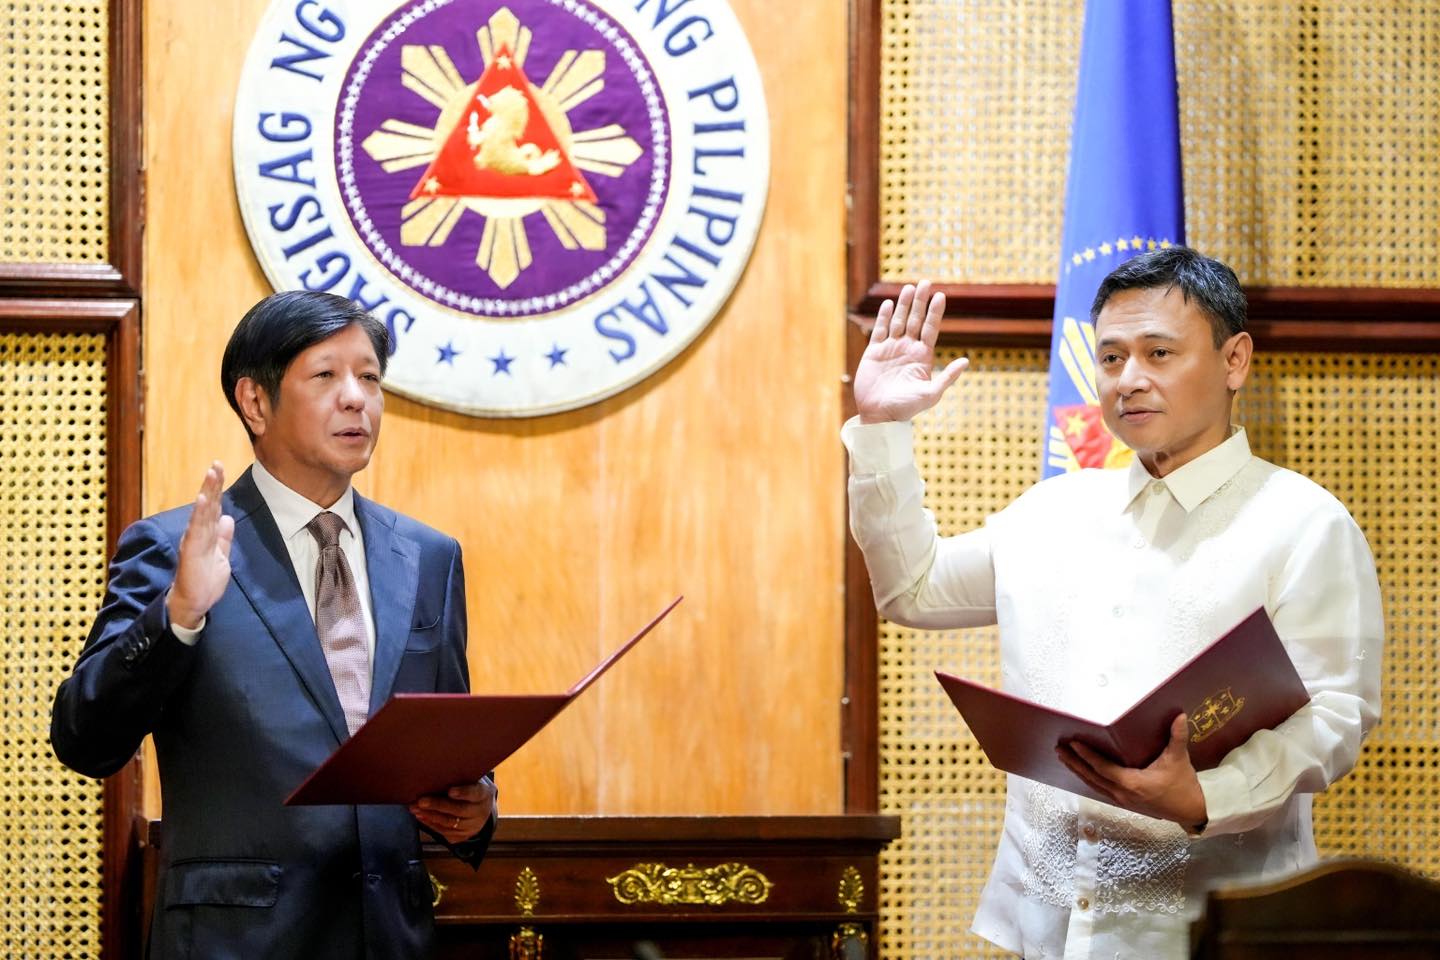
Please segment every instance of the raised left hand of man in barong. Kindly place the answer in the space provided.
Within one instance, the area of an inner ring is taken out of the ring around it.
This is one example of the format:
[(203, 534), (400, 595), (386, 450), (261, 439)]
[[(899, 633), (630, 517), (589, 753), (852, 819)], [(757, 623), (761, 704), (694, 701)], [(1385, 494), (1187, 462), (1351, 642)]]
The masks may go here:
[(1073, 740), (1056, 748), (1058, 757), (1072, 772), (1114, 805), (1148, 817), (1176, 822), (1191, 833), (1200, 833), (1207, 821), (1206, 805), (1202, 789), (1188, 752), (1188, 719), (1183, 713), (1176, 716), (1171, 726), (1169, 743), (1157, 759), (1145, 768), (1131, 768), (1112, 762), (1083, 743)]

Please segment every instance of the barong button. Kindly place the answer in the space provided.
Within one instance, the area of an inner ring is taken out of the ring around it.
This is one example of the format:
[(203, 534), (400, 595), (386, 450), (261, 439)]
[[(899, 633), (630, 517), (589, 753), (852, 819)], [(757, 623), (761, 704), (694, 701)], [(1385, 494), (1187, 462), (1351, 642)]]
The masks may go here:
[(1084, 911), (1089, 909), (1090, 902), (1089, 902), (1088, 898), (1081, 896), (1077, 901), (1077, 906), (1080, 910)]
[(1099, 674), (1097, 677), (1097, 686), (1103, 687), (1108, 684), (1108, 680), (1107, 676), (1103, 674)]
[(1112, 608), (1112, 613), (1114, 617), (1119, 618), (1124, 617), (1124, 608), (1118, 605)]
[(1086, 840), (1093, 841), (1097, 838), (1097, 831), (1093, 824), (1087, 824), (1082, 828), (1082, 833)]

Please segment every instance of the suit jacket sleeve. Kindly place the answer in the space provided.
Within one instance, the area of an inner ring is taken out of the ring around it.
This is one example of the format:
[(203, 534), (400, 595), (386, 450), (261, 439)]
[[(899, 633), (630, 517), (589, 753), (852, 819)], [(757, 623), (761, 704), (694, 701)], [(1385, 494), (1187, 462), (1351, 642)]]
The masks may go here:
[(165, 598), (175, 576), (178, 550), (155, 521), (146, 519), (131, 525), (121, 536), (110, 569), (106, 598), (72, 673), (58, 688), (52, 711), (51, 741), (57, 757), (70, 768), (89, 776), (105, 777), (121, 768), (134, 755), (145, 735), (154, 728), (171, 693), (183, 682), (194, 661), (195, 649), (180, 642), (170, 628)]
[[(453, 552), (446, 589), (445, 611), (442, 620), (446, 634), (442, 646), (442, 661), (438, 675), (436, 693), (468, 693), (470, 688), (466, 655), (467, 637), (467, 618), (463, 563), (459, 543), (452, 541)], [(497, 816), (493, 814), (479, 834), (454, 845), (422, 825), (421, 829), (434, 840), (446, 846), (458, 858), (475, 868), (480, 866), (495, 830)], [(493, 780), (493, 771), (486, 775)]]

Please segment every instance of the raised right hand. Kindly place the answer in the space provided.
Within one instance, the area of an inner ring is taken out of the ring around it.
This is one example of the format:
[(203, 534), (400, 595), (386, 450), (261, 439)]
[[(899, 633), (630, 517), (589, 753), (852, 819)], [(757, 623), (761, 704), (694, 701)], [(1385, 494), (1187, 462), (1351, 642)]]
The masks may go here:
[(887, 299), (881, 306), (869, 342), (856, 370), (853, 390), (857, 411), (862, 422), (904, 421), (933, 406), (968, 366), (968, 358), (958, 358), (937, 375), (934, 370), (935, 347), (945, 303), (944, 293), (937, 293), (931, 298), (929, 281), (922, 281), (918, 287), (904, 285), (896, 304)]
[(187, 629), (195, 629), (225, 591), (230, 575), (230, 548), (234, 531), (234, 519), (221, 513), (224, 472), (220, 461), (215, 461), (207, 471), (193, 508), (189, 522), (181, 538), (176, 576), (166, 601), (171, 623)]

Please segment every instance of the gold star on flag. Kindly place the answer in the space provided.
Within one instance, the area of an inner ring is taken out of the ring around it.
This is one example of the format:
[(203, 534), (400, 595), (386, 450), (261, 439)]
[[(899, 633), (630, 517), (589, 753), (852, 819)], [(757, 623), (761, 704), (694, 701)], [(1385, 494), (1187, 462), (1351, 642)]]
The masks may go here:
[(1171, 242), (1166, 239), (1162, 239), (1159, 245), (1160, 249), (1168, 249), (1172, 246)]
[(1066, 418), (1066, 424), (1065, 429), (1067, 434), (1071, 436), (1080, 436), (1085, 432), (1087, 425), (1086, 419), (1083, 415), (1077, 414), (1072, 414)]
[(1116, 249), (1120, 251), (1126, 251), (1129, 247), (1129, 242), (1123, 237), (1116, 240)]
[(437, 178), (432, 176), (426, 181), (425, 188), (426, 192), (433, 194), (437, 193), (441, 187), (441, 183)]
[(1157, 246), (1157, 242), (1152, 238), (1150, 238), (1147, 243), (1147, 250), (1151, 251), (1155, 250)]
[(1083, 253), (1084, 258), (1087, 262), (1095, 260), (1095, 252), (1093, 248), (1088, 248)]
[(573, 181), (569, 189), (570, 193), (574, 196), (580, 196), (584, 194), (584, 186), (578, 181)]
[(1107, 242), (1102, 242), (1099, 248), (1100, 253), (1103, 255), (1108, 256), (1112, 254), (1113, 250), (1112, 246)]
[(507, 70), (511, 68), (512, 62), (510, 57), (503, 54), (496, 59), (496, 65), (503, 70)]
[(1142, 246), (1143, 242), (1142, 238), (1137, 235), (1131, 237), (1131, 244), (1134, 249), (1139, 250)]
[(1072, 261), (1074, 265), (1078, 266), (1082, 264), (1083, 259), (1079, 253), (1072, 255)]

